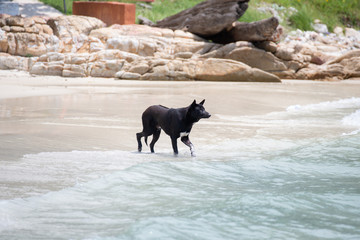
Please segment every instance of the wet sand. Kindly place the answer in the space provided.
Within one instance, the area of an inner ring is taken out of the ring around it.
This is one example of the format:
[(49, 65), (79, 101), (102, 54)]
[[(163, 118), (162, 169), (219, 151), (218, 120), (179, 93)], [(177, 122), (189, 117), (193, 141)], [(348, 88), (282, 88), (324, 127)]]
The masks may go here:
[[(141, 114), (149, 105), (160, 104), (170, 107), (183, 107), (188, 105), (195, 99), (199, 101), (206, 98), (205, 107), (213, 115), (210, 119), (200, 121), (193, 129), (191, 136), (198, 144), (215, 143), (218, 138), (222, 139), (235, 137), (229, 126), (223, 129), (212, 126), (225, 123), (216, 116), (240, 116), (258, 115), (276, 111), (282, 111), (291, 105), (316, 103), (354, 97), (360, 97), (360, 80), (351, 80), (339, 82), (320, 82), (287, 80), (280, 84), (276, 83), (244, 83), (222, 82), (165, 82), (127, 81), (99, 78), (66, 78), (50, 76), (31, 76), (27, 73), (23, 72), (0, 70), (0, 161), (11, 161), (19, 159), (26, 154), (44, 152), (83, 150), (115, 150), (136, 151), (135, 133), (141, 131)], [(171, 148), (169, 139), (163, 132), (156, 147), (166, 149)], [(250, 135), (250, 131), (244, 131), (244, 136)]]

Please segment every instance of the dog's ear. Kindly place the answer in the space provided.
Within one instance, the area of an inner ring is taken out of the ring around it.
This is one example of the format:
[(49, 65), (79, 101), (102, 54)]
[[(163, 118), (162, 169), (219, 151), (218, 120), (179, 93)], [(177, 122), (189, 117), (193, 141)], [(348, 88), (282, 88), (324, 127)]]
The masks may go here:
[(191, 107), (197, 106), (196, 105), (196, 100), (194, 100), (191, 105)]
[(198, 104), (203, 105), (205, 101), (205, 100), (206, 99), (203, 100)]

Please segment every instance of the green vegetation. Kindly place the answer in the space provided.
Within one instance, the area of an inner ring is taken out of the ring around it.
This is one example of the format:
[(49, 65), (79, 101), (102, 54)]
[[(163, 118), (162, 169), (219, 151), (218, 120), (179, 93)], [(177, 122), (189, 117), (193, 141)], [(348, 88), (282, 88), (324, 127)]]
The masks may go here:
[[(288, 25), (292, 28), (298, 28), (304, 30), (311, 30), (311, 24), (316, 18), (327, 24), (330, 30), (337, 26), (341, 26), (352, 27), (360, 29), (360, 0), (251, 0), (247, 11), (240, 19), (240, 21), (248, 22), (255, 21), (269, 17), (270, 13), (265, 13), (257, 10), (258, 7), (267, 4), (270, 6), (274, 4), (288, 8), (293, 7), (298, 11), (295, 13), (285, 13), (285, 19), (282, 23), (282, 25)], [(137, 15), (141, 15), (153, 21), (157, 21), (202, 2), (202, 0), (155, 0), (155, 2), (151, 3), (153, 9), (148, 9), (141, 6), (140, 2), (136, 2), (137, 6)], [(40, 0), (43, 2), (50, 5), (63, 12), (63, 1), (59, 0)], [(72, 14), (72, 4), (73, 0), (66, 0), (67, 14)], [(111, 1), (126, 2), (130, 2), (134, 3), (136, 1), (129, 1), (113, 0)]]

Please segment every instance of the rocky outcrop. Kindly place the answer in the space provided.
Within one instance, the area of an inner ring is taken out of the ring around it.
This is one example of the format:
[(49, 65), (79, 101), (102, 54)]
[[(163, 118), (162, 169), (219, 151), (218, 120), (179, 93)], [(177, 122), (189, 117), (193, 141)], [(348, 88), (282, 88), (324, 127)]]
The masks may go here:
[(88, 41), (90, 41), (87, 36), (91, 30), (104, 26), (104, 23), (97, 19), (88, 17), (74, 16), (61, 16), (50, 20), (40, 17), (23, 18), (19, 16), (8, 16), (8, 17), (0, 19), (0, 52), (8, 53), (12, 55), (27, 56), (40, 56), (49, 52), (76, 52)]
[(46, 75), (55, 75), (67, 77), (108, 77), (122, 79), (157, 80), (192, 80), (215, 81), (240, 81), (279, 82), (280, 78), (299, 79), (345, 79), (353, 77), (359, 77), (360, 69), (359, 65), (360, 59), (359, 47), (351, 39), (356, 37), (356, 32), (350, 37), (335, 35), (324, 35), (313, 32), (298, 32), (289, 36), (283, 41), (277, 44), (271, 41), (252, 42), (240, 41), (224, 45), (211, 42), (185, 31), (159, 28), (140, 25), (115, 25), (105, 28), (100, 20), (92, 18), (76, 16), (63, 16), (55, 19), (8, 17), (1, 19), (0, 42), (0, 69), (16, 69), (28, 71), (33, 74)]

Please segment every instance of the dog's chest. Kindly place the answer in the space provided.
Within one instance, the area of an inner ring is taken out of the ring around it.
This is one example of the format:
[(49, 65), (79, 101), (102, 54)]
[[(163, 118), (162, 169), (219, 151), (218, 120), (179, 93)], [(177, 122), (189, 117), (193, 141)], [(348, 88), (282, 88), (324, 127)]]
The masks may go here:
[(189, 135), (191, 133), (189, 132), (180, 132), (180, 137), (185, 137)]

